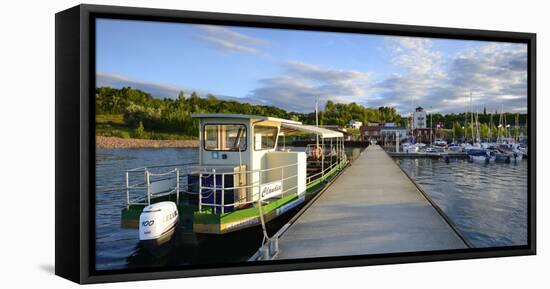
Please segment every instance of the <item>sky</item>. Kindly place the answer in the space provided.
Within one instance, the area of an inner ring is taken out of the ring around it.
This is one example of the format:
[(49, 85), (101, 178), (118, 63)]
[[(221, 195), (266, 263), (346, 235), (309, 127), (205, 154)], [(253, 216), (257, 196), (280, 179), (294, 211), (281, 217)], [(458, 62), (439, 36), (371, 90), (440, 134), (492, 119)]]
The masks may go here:
[(97, 86), (109, 86), (117, 88), (128, 86), (140, 89), (160, 98), (175, 98), (182, 89), (188, 97), (193, 90), (201, 96), (212, 94), (222, 99), (232, 99), (251, 103), (277, 106), (288, 111), (313, 112), (317, 97), (321, 106), (328, 100), (345, 103), (355, 102), (368, 107), (394, 106), (401, 115), (408, 115), (417, 105), (435, 113), (459, 113), (470, 109), (470, 92), (474, 110), (493, 112), (499, 110), (523, 113), (527, 112), (527, 44), (512, 43), (341, 33), (258, 28), (124, 20), (98, 19), (96, 26), (96, 60)]

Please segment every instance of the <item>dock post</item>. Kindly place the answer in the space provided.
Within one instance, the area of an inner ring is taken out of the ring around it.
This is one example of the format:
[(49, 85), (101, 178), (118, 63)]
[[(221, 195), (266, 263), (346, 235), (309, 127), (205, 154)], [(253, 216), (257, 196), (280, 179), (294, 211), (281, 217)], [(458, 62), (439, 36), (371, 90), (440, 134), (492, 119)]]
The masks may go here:
[(278, 237), (275, 237), (270, 240), (268, 244), (269, 248), (269, 253), (270, 259), (272, 259), (277, 255), (279, 251), (278, 242)]
[(395, 136), (396, 140), (395, 140), (396, 142), (396, 152), (399, 152), (399, 133), (397, 130)]
[(263, 245), (260, 249), (261, 253), (261, 259), (259, 260), (268, 260), (270, 259), (269, 254), (269, 249), (267, 245)]

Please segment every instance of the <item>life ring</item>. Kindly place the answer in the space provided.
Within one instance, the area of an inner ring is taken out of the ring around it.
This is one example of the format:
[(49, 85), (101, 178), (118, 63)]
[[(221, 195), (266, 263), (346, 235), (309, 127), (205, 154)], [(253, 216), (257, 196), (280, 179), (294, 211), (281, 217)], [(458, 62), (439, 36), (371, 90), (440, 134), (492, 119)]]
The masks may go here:
[(308, 153), (309, 154), (310, 154), (313, 159), (318, 160), (316, 159), (321, 159), (323, 154), (323, 149), (321, 146), (317, 146), (315, 145), (313, 146), (312, 146)]

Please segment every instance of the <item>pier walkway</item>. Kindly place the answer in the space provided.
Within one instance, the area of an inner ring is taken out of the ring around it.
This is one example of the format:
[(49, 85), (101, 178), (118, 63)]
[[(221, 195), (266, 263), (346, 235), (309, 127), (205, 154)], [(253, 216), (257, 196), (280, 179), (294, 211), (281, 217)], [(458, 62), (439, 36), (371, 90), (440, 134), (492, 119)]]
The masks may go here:
[(386, 152), (378, 146), (369, 146), (363, 153), (304, 213), (279, 236), (277, 259), (288, 259), (385, 253), (467, 248), (467, 246), (452, 228), (428, 201)]

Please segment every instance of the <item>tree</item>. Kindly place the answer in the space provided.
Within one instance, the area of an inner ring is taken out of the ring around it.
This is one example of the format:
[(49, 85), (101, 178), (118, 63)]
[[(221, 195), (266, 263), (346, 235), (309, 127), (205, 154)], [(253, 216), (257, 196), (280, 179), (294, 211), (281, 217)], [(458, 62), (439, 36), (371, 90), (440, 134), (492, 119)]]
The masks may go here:
[[(141, 135), (141, 137), (149, 137), (153, 135), (147, 132), (155, 131), (155, 137), (161, 137), (165, 133), (176, 134), (193, 137), (197, 137), (198, 121), (190, 116), (194, 113), (229, 113), (262, 115), (300, 121), (305, 124), (315, 124), (315, 114), (313, 108), (308, 112), (297, 112), (287, 111), (278, 107), (265, 105), (257, 105), (230, 100), (220, 99), (213, 95), (201, 97), (195, 92), (191, 92), (186, 95), (184, 91), (179, 91), (176, 98), (155, 98), (149, 93), (129, 87), (124, 87), (119, 89), (108, 87), (98, 87), (95, 92), (95, 104), (96, 114), (117, 115), (111, 118), (107, 116), (103, 119), (118, 119), (117, 123), (110, 123), (101, 129), (116, 130), (123, 130), (132, 135)], [(400, 116), (394, 107), (367, 107), (359, 103), (338, 103), (328, 100), (320, 114), (320, 124), (345, 126), (353, 119), (363, 122), (366, 126), (369, 122), (394, 122), (400, 126), (406, 126), (408, 118)], [(467, 124), (468, 130), (462, 129), (465, 113), (459, 114), (433, 114), (434, 124), (443, 123), (446, 128), (451, 128), (456, 138), (467, 136), (471, 140), (471, 124)], [(523, 127), (523, 135), (527, 134), (527, 114), (506, 114), (507, 119), (518, 117), (519, 124)], [(488, 123), (490, 118), (479, 114), (480, 123)], [(496, 138), (498, 129), (494, 126), (492, 136)], [(481, 130), (481, 134), (486, 137), (485, 131)], [(113, 135), (107, 131), (104, 135)], [(501, 134), (505, 132), (502, 128)]]
[(186, 99), (185, 98), (184, 91), (182, 90), (180, 90), (178, 94), (177, 99), (178, 101), (182, 101)]
[(137, 138), (143, 138), (144, 134), (144, 127), (142, 121), (140, 121), (138, 126), (134, 129), (134, 137)]
[(481, 125), (480, 123), (480, 137), (483, 138), (487, 139), (489, 135), (489, 127), (486, 123), (482, 123)]
[(464, 130), (462, 128), (461, 124), (458, 122), (454, 122), (452, 130), (455, 138), (460, 138), (464, 137)]

